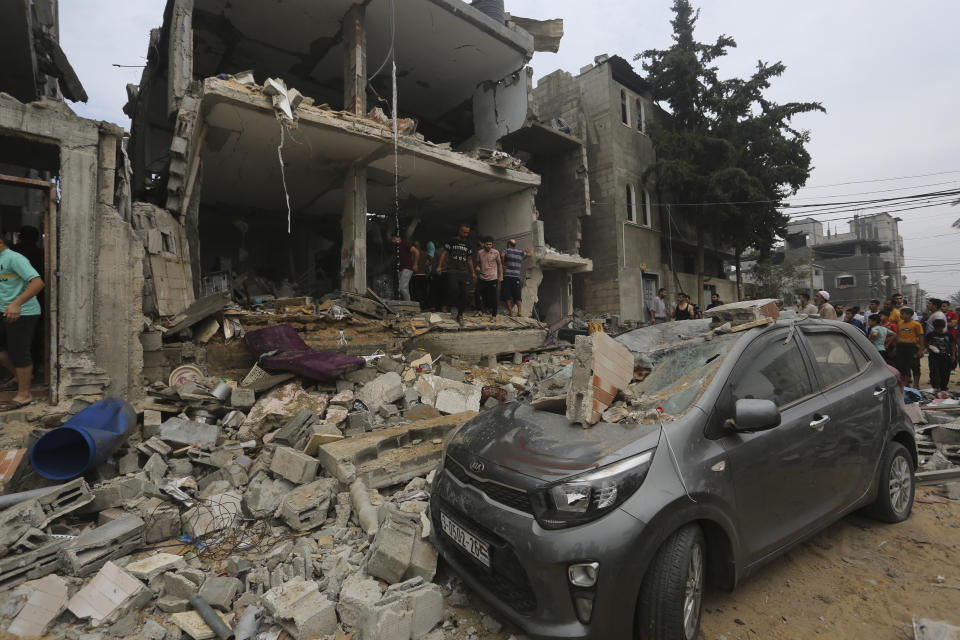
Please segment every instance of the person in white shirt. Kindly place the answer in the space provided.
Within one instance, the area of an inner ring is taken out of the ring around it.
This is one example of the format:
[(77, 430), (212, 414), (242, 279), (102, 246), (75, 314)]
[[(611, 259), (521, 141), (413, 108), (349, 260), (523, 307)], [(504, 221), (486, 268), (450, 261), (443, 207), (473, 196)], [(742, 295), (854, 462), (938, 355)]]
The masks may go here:
[(667, 321), (667, 309), (663, 300), (667, 294), (667, 290), (664, 288), (660, 288), (657, 293), (650, 306), (650, 324), (659, 324)]
[(941, 300), (933, 298), (927, 300), (927, 306), (926, 333), (934, 333), (933, 322), (936, 319), (943, 319), (946, 326), (947, 319), (946, 316), (941, 309)]

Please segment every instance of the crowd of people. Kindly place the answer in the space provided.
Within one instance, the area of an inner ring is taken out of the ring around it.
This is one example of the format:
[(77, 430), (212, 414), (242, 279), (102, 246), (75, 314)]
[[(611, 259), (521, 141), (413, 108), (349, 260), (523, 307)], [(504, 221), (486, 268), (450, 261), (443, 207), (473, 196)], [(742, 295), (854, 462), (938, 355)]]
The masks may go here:
[[(649, 306), (650, 324), (660, 324), (672, 320), (686, 320), (699, 319), (703, 317), (702, 313), (698, 305), (694, 303), (689, 295), (683, 292), (677, 294), (676, 303), (672, 309), (668, 309), (666, 301), (667, 293), (667, 288), (660, 288)], [(707, 305), (707, 310), (726, 304), (720, 300), (719, 293), (713, 292), (711, 296), (711, 302)]]
[(391, 238), (396, 248), (400, 299), (419, 302), (422, 309), (446, 312), (456, 310), (456, 320), (462, 323), (463, 315), (471, 305), (481, 314), (498, 315), (501, 302), (505, 304), (508, 315), (522, 315), (523, 262), (532, 255), (531, 251), (518, 248), (516, 239), (508, 239), (502, 249), (496, 248), (493, 237), (484, 236), (474, 243), (470, 239), (471, 226), (465, 223), (459, 226), (457, 235), (438, 247), (432, 240), (423, 247), (419, 241), (409, 242), (396, 235)]
[(811, 302), (808, 294), (801, 294), (797, 302), (797, 312), (818, 315), (824, 318), (839, 320), (852, 325), (864, 333), (886, 361), (899, 371), (906, 385), (917, 387), (921, 386), (921, 359), (925, 353), (929, 364), (930, 386), (936, 391), (946, 391), (951, 373), (956, 367), (958, 360), (957, 339), (958, 313), (952, 310), (949, 301), (933, 298), (927, 299), (924, 310), (916, 310), (905, 305), (903, 295), (896, 293), (882, 301), (878, 299), (871, 299), (864, 310), (859, 306), (831, 305), (829, 291), (818, 291)]

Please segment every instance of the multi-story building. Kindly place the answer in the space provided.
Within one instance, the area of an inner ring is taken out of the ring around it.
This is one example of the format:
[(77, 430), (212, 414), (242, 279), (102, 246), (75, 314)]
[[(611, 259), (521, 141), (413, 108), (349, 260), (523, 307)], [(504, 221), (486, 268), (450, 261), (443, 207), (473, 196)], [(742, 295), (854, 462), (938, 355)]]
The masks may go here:
[[(648, 83), (622, 57), (601, 55), (575, 75), (559, 70), (540, 79), (533, 93), (539, 115), (543, 120), (562, 120), (586, 145), (590, 200), (589, 216), (583, 217), (581, 255), (593, 261), (593, 272), (576, 275), (575, 304), (590, 312), (606, 312), (617, 315), (623, 321), (646, 321), (649, 317), (648, 305), (660, 287), (666, 287), (672, 296), (681, 290), (698, 299), (709, 301), (710, 292), (717, 292), (725, 302), (736, 300), (735, 283), (730, 280), (723, 267), (732, 256), (714, 247), (707, 247), (702, 298), (697, 290), (695, 229), (688, 222), (682, 208), (672, 208), (658, 193), (654, 184), (644, 181), (644, 173), (655, 161), (655, 151), (647, 130), (652, 118), (665, 116), (651, 100)], [(551, 212), (542, 211), (543, 218), (549, 221)]]
[[(899, 218), (883, 213), (864, 216), (853, 216), (847, 233), (834, 233), (828, 229), (825, 234), (823, 223), (812, 218), (799, 219), (789, 223), (785, 245), (779, 250), (782, 255), (809, 265), (822, 279), (822, 287), (831, 293), (831, 302), (847, 305), (863, 303), (871, 299), (888, 297), (895, 292), (905, 293), (909, 285), (902, 273), (904, 265), (903, 242), (898, 229)], [(913, 305), (917, 300), (908, 300)]]

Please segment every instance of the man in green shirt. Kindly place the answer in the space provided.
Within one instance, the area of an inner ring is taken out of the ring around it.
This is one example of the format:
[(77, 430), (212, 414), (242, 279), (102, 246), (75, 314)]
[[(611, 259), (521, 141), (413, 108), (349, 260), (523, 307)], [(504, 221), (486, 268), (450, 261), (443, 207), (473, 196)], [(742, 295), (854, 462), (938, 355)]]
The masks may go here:
[(0, 364), (14, 375), (17, 391), (13, 398), (0, 404), (0, 411), (7, 411), (28, 405), (32, 400), (30, 389), (33, 367), (31, 355), (31, 343), (42, 310), (36, 297), (45, 285), (38, 273), (25, 256), (10, 249), (0, 235), (0, 311), (4, 315), (0, 319)]

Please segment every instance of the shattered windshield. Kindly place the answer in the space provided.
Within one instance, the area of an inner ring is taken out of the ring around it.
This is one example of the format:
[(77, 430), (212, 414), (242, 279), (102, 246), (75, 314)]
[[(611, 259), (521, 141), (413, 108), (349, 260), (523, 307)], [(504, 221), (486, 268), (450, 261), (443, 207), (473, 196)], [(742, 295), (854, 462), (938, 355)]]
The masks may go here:
[(641, 357), (649, 371), (643, 380), (631, 385), (632, 394), (643, 412), (662, 407), (664, 415), (677, 417), (687, 411), (696, 401), (704, 391), (726, 356), (740, 336), (714, 336), (709, 340), (698, 338), (645, 353)]

